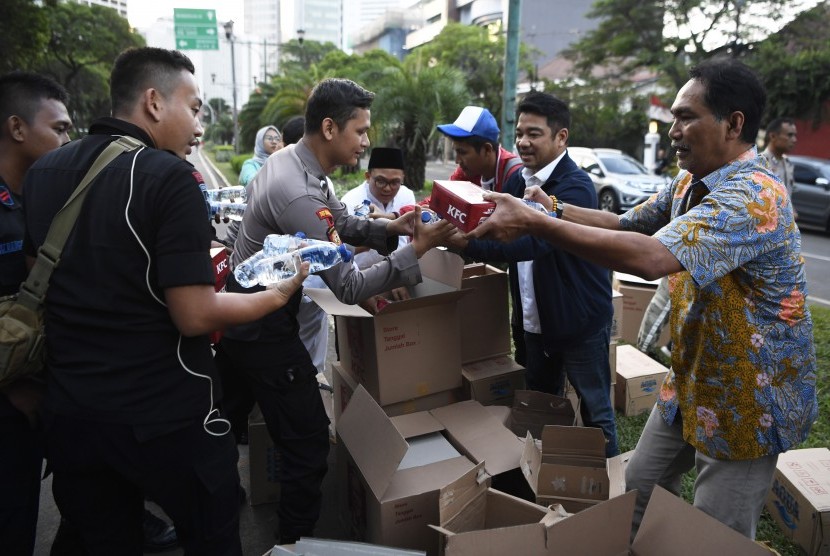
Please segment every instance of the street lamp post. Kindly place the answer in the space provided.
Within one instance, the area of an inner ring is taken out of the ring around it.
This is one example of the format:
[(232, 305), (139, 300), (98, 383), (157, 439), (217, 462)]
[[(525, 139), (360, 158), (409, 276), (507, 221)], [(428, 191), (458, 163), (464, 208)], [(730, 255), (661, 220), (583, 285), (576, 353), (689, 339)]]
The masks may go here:
[(233, 32), (233, 28), (234, 22), (231, 20), (224, 24), (224, 26), (226, 37), (230, 44), (231, 52), (232, 87), (233, 110), (232, 114), (233, 124), (233, 142), (234, 152), (238, 154), (239, 137), (237, 103), (237, 90), (236, 83), (235, 60), (234, 44), (235, 38)]
[(300, 61), (301, 67), (305, 67), (304, 52), (304, 42), (305, 30), (301, 28), (297, 30), (297, 34), (300, 50)]

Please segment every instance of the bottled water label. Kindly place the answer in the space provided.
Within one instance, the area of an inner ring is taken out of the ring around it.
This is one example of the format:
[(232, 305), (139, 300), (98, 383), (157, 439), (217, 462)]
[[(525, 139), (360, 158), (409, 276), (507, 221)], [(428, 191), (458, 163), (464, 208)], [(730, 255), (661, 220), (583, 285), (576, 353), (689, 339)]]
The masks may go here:
[(371, 212), (370, 206), (371, 202), (366, 198), (360, 205), (356, 205), (353, 210), (355, 216), (362, 218), (367, 218)]
[(218, 189), (209, 189), (205, 191), (208, 202), (219, 202), (224, 201), (236, 203), (243, 203), (247, 201), (247, 194), (245, 186), (231, 186)]
[(210, 215), (216, 220), (223, 220), (226, 222), (233, 220), (241, 221), (246, 209), (246, 203), (241, 203), (226, 201), (210, 201), (209, 203)]

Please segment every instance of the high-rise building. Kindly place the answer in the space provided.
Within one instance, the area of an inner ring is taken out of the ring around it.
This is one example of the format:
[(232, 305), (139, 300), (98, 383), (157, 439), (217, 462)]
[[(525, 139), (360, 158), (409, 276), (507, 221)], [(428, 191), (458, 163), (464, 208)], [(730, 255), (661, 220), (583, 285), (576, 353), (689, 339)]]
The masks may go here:
[(69, 0), (80, 4), (84, 4), (89, 6), (96, 5), (115, 9), (122, 17), (127, 18), (127, 0)]
[[(594, 0), (522, 0), (520, 12), (520, 40), (542, 53), (537, 60), (540, 66), (550, 61), (577, 39), (581, 34), (596, 27), (597, 22), (586, 17)], [(406, 12), (420, 20), (407, 35), (405, 49), (413, 49), (430, 41), (451, 21), (469, 25), (485, 25), (502, 20), (506, 24), (508, 0), (408, 0)]]
[(280, 14), (282, 41), (284, 42), (293, 38), (301, 38), (297, 31), (302, 31), (302, 37), (306, 40), (314, 40), (322, 43), (331, 42), (339, 48), (343, 48), (343, 5), (346, 0), (280, 0)]

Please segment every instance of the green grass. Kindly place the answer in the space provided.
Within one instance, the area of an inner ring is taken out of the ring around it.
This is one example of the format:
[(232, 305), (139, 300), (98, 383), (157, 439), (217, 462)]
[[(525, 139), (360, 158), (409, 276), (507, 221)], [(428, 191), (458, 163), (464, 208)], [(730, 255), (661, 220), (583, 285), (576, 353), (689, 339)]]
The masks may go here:
[[(814, 323), (814, 338), (816, 351), (818, 383), (819, 417), (814, 424), (807, 439), (799, 448), (830, 447), (830, 419), (826, 418), (830, 410), (830, 309), (814, 305), (810, 307)], [(781, 532), (766, 510), (764, 510), (757, 533), (757, 540), (766, 542), (783, 556), (801, 556), (803, 553), (799, 547), (789, 541)], [(620, 451), (624, 452), (634, 448), (647, 419), (647, 414), (631, 417), (625, 417), (617, 413), (617, 422)], [(684, 476), (681, 493), (684, 499), (691, 503), (694, 483), (696, 473), (693, 471)]]
[(203, 154), (207, 156), (214, 165), (225, 177), (232, 186), (238, 184), (238, 178), (239, 174), (233, 170), (232, 166), (230, 161), (224, 162), (217, 162), (215, 152), (213, 147), (210, 143), (204, 144), (199, 148), (203, 149)]

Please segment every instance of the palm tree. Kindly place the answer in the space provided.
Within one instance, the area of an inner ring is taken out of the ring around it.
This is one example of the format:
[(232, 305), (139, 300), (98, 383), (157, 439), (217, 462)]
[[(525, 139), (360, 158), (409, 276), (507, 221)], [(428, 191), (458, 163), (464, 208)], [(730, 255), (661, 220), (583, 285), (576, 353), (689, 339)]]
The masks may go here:
[(402, 65), (391, 66), (385, 69), (384, 78), (377, 81), (376, 88), (377, 96), (373, 104), (373, 123), (378, 126), (379, 144), (391, 144), (405, 150), (405, 171), (408, 186), (419, 191), (424, 185), (426, 159), (430, 140), (434, 137), (436, 121), (452, 121), (471, 98), (463, 75), (457, 70), (440, 65), (430, 66), (423, 61), (416, 52), (409, 56)]

